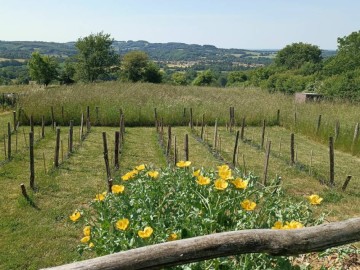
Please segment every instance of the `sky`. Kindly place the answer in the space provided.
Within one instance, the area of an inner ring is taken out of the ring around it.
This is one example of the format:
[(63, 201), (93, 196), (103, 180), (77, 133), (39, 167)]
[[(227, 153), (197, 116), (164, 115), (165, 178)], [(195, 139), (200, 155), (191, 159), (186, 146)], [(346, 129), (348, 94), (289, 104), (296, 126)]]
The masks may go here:
[(180, 42), (189, 44), (214, 45), (219, 48), (260, 49), (280, 49), (292, 43), (299, 42), (309, 43), (318, 46), (322, 49), (337, 49), (337, 37), (343, 37), (360, 30), (360, 0), (354, 0), (176, 0), (46, 0), (0, 0), (0, 40), (9, 41), (43, 41), (64, 42), (75, 41), (79, 38), (102, 31), (118, 41), (137, 40), (144, 40), (157, 43)]

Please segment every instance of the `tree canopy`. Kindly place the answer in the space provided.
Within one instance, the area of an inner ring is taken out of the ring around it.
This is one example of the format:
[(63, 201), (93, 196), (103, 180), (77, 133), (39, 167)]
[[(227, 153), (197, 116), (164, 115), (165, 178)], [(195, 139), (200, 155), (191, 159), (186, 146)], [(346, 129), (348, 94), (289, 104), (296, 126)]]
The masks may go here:
[(284, 48), (278, 52), (275, 58), (275, 64), (279, 67), (283, 67), (287, 69), (292, 69), (296, 68), (296, 69), (300, 68), (303, 64), (308, 63), (315, 63), (313, 64), (320, 63), (322, 60), (321, 51), (318, 46), (304, 43), (300, 42), (301, 43), (295, 43), (288, 45)]
[(111, 75), (109, 74), (116, 68), (119, 63), (119, 57), (112, 46), (113, 40), (109, 34), (105, 34), (102, 32), (96, 34), (92, 34), (86, 37), (78, 39), (75, 45), (78, 50), (77, 59), (76, 73), (79, 79), (83, 81), (92, 82), (96, 80), (101, 77), (106, 77)]
[(58, 69), (58, 64), (55, 58), (53, 57), (46, 56), (42, 56), (39, 52), (35, 51), (37, 52), (32, 53), (31, 57), (28, 63), (29, 72), (31, 79), (36, 81), (39, 84), (43, 84), (46, 86), (53, 80), (57, 79), (58, 74), (57, 67)]

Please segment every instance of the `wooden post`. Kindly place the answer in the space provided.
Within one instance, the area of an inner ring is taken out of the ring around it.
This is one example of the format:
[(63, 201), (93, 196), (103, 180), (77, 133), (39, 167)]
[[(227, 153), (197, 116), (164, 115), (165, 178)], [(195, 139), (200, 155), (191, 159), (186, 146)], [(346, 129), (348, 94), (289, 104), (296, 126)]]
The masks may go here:
[(55, 128), (54, 124), (55, 120), (54, 115), (54, 109), (52, 105), (51, 107), (51, 115), (52, 127), (53, 131)]
[(68, 155), (69, 154), (73, 152), (73, 120), (70, 120), (69, 135), (69, 151)]
[(29, 196), (28, 195), (24, 184), (22, 183), (20, 184), (22, 195), (26, 198), (24, 199), (29, 200)]
[(264, 118), (262, 128), (261, 143), (261, 148), (262, 150), (264, 146), (265, 132), (266, 124), (266, 120)]
[(156, 132), (159, 132), (158, 121), (158, 119), (157, 108), (154, 108), (154, 118), (155, 124)]
[(35, 183), (34, 185), (35, 179), (34, 161), (34, 135), (31, 131), (29, 134), (29, 141), (30, 149), (29, 147), (30, 163), (30, 186), (34, 191), (35, 187)]
[(23, 129), (23, 135), (26, 148), (27, 146), (27, 141), (24, 128)]
[(265, 185), (266, 187), (267, 181), (267, 177), (269, 161), (270, 154), (271, 142), (272, 141), (268, 141), (267, 143), (265, 157), (264, 172), (263, 181), (263, 185)]
[(190, 109), (190, 125), (191, 131), (193, 128), (193, 111), (191, 107)]
[(87, 133), (90, 132), (91, 125), (90, 124), (90, 106), (87, 106), (87, 110), (86, 121)]
[(171, 138), (172, 140), (171, 127), (169, 124), (168, 129), (168, 135), (167, 133), (168, 137), (167, 144), (166, 152), (166, 156), (169, 157), (170, 155), (171, 147), (172, 145)]
[(125, 117), (123, 113), (121, 115), (121, 131), (120, 135), (121, 133), (121, 138), (122, 144), (124, 143), (125, 133)]
[(185, 153), (185, 161), (188, 161), (189, 159), (189, 145), (188, 138), (188, 134), (186, 134), (185, 137), (184, 151)]
[(352, 152), (354, 152), (354, 148), (356, 143), (358, 139), (359, 133), (359, 123), (356, 123), (354, 131), (354, 134), (351, 148), (352, 150)]
[(277, 112), (277, 121), (276, 119), (277, 125), (281, 126), (280, 125), (280, 109), (278, 109)]
[(247, 174), (246, 167), (245, 155), (243, 153), (242, 157), (243, 161), (243, 165), (244, 175), (246, 175)]
[(17, 129), (17, 122), (16, 115), (16, 111), (13, 111), (13, 122), (14, 128), (13, 126), (14, 129), (12, 130), (16, 131)]
[(96, 115), (96, 125), (99, 125), (99, 107), (97, 106), (95, 107)]
[(202, 117), (201, 128), (201, 132), (200, 136), (201, 140), (204, 140), (204, 120), (205, 114), (203, 114)]
[(109, 164), (108, 153), (107, 141), (106, 132), (102, 132), (103, 142), (103, 150), (105, 164), (107, 176), (107, 180), (108, 182), (111, 178), (111, 173)]
[(65, 122), (64, 119), (64, 106), (61, 106), (61, 110), (62, 120), (62, 124), (63, 126)]
[(7, 159), (7, 150), (6, 139), (6, 135), (4, 134), (3, 138), (4, 136), (4, 151), (5, 159)]
[(245, 117), (243, 117), (242, 120), (241, 133), (240, 137), (242, 141), (244, 140), (244, 136), (245, 124)]
[(84, 113), (82, 113), (81, 116), (80, 131), (80, 143), (82, 142), (83, 138), (84, 126), (83, 128), (84, 124)]
[(351, 175), (348, 175), (342, 187), (342, 191), (346, 191), (344, 190), (348, 187), (347, 186), (349, 183), (352, 177)]
[(161, 118), (160, 129), (160, 137), (162, 148), (164, 145), (164, 127), (163, 118)]
[(177, 154), (178, 156), (177, 149), (177, 145), (176, 136), (174, 136), (174, 166), (176, 166), (177, 161), (178, 163), (178, 159)]
[(183, 118), (183, 125), (186, 126), (186, 121), (187, 123), (186, 118), (186, 109), (184, 106), (183, 111), (183, 116), (182, 114)]
[(17, 153), (18, 149), (18, 133), (16, 130), (15, 135), (15, 153)]
[(54, 162), (54, 166), (57, 168), (59, 165), (59, 160), (60, 144), (60, 129), (58, 126), (56, 129), (56, 142), (55, 149)]
[(290, 153), (291, 155), (290, 160), (290, 164), (292, 167), (295, 163), (295, 140), (294, 133), (291, 133), (290, 149)]
[(334, 142), (333, 137), (329, 137), (329, 155), (330, 163), (329, 161), (330, 166), (330, 170), (329, 179), (330, 186), (335, 186), (334, 177)]
[(230, 107), (229, 110), (229, 131), (232, 132), (233, 124), (233, 114), (232, 116), (233, 111), (233, 107)]
[(236, 156), (238, 148), (239, 132), (240, 134), (239, 129), (236, 134), (236, 138), (235, 143), (233, 154), (233, 158), (232, 162), (234, 167), (236, 167)]
[(318, 134), (320, 130), (321, 122), (322, 115), (320, 114), (318, 117), (317, 127), (316, 132), (316, 134)]
[(313, 156), (313, 150), (311, 150), (310, 153), (310, 157), (309, 172), (310, 177), (312, 174), (312, 170)]
[(296, 129), (297, 121), (297, 113), (295, 110), (294, 115), (294, 126)]
[(41, 131), (41, 137), (44, 138), (45, 138), (45, 124), (44, 115), (42, 115)]
[(11, 129), (10, 122), (8, 122), (8, 150), (7, 152), (8, 156), (8, 160), (12, 159), (11, 158)]
[(34, 124), (33, 115), (30, 115), (30, 130), (34, 135)]
[(114, 155), (115, 153), (114, 158), (114, 165), (116, 170), (120, 169), (119, 168), (119, 145), (120, 137), (120, 133), (121, 132), (117, 131), (115, 133), (115, 148), (114, 146), (115, 150)]
[(63, 140), (60, 141), (61, 151), (61, 161), (63, 164), (64, 158), (64, 151)]
[(111, 193), (112, 193), (113, 179), (109, 179), (107, 182), (108, 186), (108, 192)]
[(2, 103), (3, 111), (5, 111), (5, 93), (2, 93)]
[(218, 130), (217, 125), (217, 118), (215, 121), (214, 139), (213, 147), (216, 151), (217, 145)]

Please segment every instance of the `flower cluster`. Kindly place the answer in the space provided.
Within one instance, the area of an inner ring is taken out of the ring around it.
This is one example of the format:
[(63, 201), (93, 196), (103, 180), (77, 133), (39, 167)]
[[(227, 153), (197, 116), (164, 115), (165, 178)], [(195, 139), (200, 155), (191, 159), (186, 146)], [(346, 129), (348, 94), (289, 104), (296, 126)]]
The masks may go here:
[(279, 229), (283, 230), (294, 229), (299, 229), (304, 227), (305, 226), (301, 223), (297, 221), (291, 220), (293, 221), (287, 222), (284, 225), (282, 221), (276, 221), (272, 229)]

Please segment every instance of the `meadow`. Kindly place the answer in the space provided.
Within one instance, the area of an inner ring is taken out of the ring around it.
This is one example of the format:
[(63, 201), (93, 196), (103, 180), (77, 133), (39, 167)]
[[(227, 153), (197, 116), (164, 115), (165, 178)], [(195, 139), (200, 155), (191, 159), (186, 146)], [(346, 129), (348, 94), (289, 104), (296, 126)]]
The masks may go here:
[[(272, 94), (255, 89), (227, 89), (184, 87), (144, 84), (123, 84), (111, 82), (98, 84), (39, 88), (32, 86), (21, 90), (20, 102), (15, 110), (20, 118), (20, 126), (12, 135), (12, 157), (9, 161), (4, 154), (0, 156), (0, 193), (2, 197), (0, 208), (2, 214), (0, 236), (0, 269), (35, 269), (57, 265), (97, 256), (96, 252), (86, 250), (81, 257), (77, 251), (85, 223), (73, 223), (68, 219), (75, 209), (88, 209), (90, 200), (107, 189), (107, 177), (104, 163), (102, 132), (107, 132), (110, 162), (114, 184), (126, 184), (121, 177), (141, 164), (146, 164), (148, 168), (169, 173), (164, 168), (175, 165), (174, 150), (167, 158), (154, 122), (154, 107), (165, 125), (163, 139), (166, 146), (167, 124), (172, 126), (172, 137), (176, 136), (179, 160), (184, 159), (184, 138), (188, 133), (189, 143), (189, 159), (193, 168), (215, 173), (214, 168), (224, 164), (231, 164), (236, 132), (240, 127), (242, 118), (247, 117), (244, 139), (239, 141), (236, 170), (244, 179), (262, 180), (265, 151), (261, 146), (262, 120), (267, 122), (265, 139), (272, 142), (269, 165), (268, 178), (272, 181), (281, 177), (281, 185), (285, 193), (281, 200), (291, 200), (293, 205), (304, 205), (309, 195), (316, 193), (324, 199), (322, 204), (309, 208), (312, 217), (326, 213), (326, 221), (341, 220), (358, 216), (360, 196), (359, 184), (360, 170), (358, 155), (359, 145), (352, 142), (358, 111), (356, 104), (323, 102), (314, 104), (295, 104), (291, 96)], [(340, 132), (335, 142), (335, 172), (336, 186), (331, 188), (326, 185), (328, 177), (328, 136), (334, 136), (334, 127), (337, 120), (341, 123)], [(35, 155), (35, 192), (29, 188), (29, 162), (28, 139), (30, 114), (34, 117)], [(114, 132), (118, 131), (120, 108), (125, 115), (125, 141), (121, 150), (119, 170), (114, 170)], [(54, 168), (53, 162), (55, 143), (55, 131), (51, 126), (51, 105), (54, 109), (54, 120), (61, 131), (60, 167)], [(79, 136), (81, 114), (86, 112), (89, 105), (92, 128), (83, 141)], [(0, 130), (3, 134), (2, 145), (6, 146), (7, 123), (13, 121), (13, 109), (8, 108), (0, 116)], [(70, 119), (75, 121), (75, 152), (68, 154), (68, 127)], [(290, 135), (293, 131), (295, 135), (296, 163), (290, 166)], [(235, 109), (235, 126), (229, 131), (229, 109), (232, 105)], [(26, 185), (32, 204), (25, 200), (20, 191), (20, 182)], [(203, 114), (206, 123), (204, 140), (199, 139)], [(44, 114), (46, 121), (45, 138), (41, 138), (41, 118)], [(218, 146), (214, 147), (214, 125), (217, 119), (218, 126)], [(347, 175), (353, 176), (346, 190), (342, 192), (341, 187)], [(266, 227), (274, 223), (275, 216), (267, 221), (255, 226)], [(194, 128), (188, 127), (191, 107), (193, 112)], [(319, 113), (323, 116), (320, 130), (316, 132)], [(303, 223), (311, 225), (310, 221), (304, 218)], [(139, 181), (145, 181), (146, 175), (142, 175)], [(293, 118), (296, 109), (296, 124)], [(276, 117), (280, 109), (280, 120)], [(9, 92), (7, 87), (1, 92)]]

